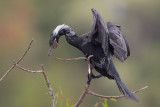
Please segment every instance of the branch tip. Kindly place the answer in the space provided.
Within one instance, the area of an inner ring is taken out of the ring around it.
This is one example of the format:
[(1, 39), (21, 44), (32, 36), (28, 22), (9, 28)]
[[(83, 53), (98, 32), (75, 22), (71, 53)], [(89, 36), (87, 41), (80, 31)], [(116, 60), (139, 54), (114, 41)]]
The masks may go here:
[(5, 73), (0, 79), (0, 82), (2, 82), (2, 81), (8, 74), (10, 72), (15, 68), (16, 64), (20, 63), (20, 60), (21, 62), (23, 58), (24, 58), (28, 51), (31, 47), (32, 44), (34, 40), (32, 39), (27, 49), (26, 50), (18, 60), (14, 62), (14, 63)]

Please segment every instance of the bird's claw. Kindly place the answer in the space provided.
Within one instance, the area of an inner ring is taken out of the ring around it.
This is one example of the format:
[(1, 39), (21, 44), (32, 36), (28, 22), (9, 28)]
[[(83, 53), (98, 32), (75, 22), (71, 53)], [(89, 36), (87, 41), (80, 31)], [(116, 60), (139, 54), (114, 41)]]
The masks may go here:
[(88, 77), (87, 84), (91, 84), (90, 83), (92, 79), (96, 79), (104, 76), (100, 74), (96, 75), (93, 74), (91, 75), (88, 74)]

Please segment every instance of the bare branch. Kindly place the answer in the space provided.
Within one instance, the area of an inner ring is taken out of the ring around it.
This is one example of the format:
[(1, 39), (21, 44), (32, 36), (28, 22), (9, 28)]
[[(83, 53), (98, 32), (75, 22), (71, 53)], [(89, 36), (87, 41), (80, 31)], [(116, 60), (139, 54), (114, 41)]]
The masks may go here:
[(90, 86), (90, 84), (86, 84), (86, 85), (80, 97), (77, 102), (74, 106), (75, 107), (79, 107), (79, 106), (82, 102), (85, 97), (85, 96), (88, 92), (88, 90)]
[(77, 60), (86, 59), (87, 61), (87, 58), (85, 57), (80, 57), (68, 59), (66, 59), (55, 57), (57, 60), (66, 61), (72, 61)]
[(24, 53), (19, 59), (16, 63), (17, 64), (22, 60), (27, 53), (31, 47), (31, 46), (34, 41), (34, 39), (32, 39), (27, 49)]
[(52, 88), (48, 78), (45, 72), (43, 64), (41, 65), (42, 69), (43, 70), (35, 71), (27, 69), (24, 68), (17, 64), (15, 64), (17, 67), (24, 71), (32, 73), (42, 73), (44, 77), (47, 84), (47, 88), (48, 87), (50, 91), (49, 94), (52, 98), (52, 107), (55, 107), (55, 103), (54, 92), (53, 94), (54, 90)]
[(27, 69), (26, 69), (22, 67), (18, 64), (25, 56), (31, 47), (32, 44), (34, 40), (32, 39), (27, 49), (22, 55), (16, 62), (14, 60), (14, 63), (8, 71), (1, 77), (0, 82), (7, 76), (7, 74), (17, 66), (19, 68), (24, 71), (32, 73), (42, 73), (43, 74), (47, 84), (47, 88), (48, 87), (50, 91), (49, 94), (52, 98), (52, 107), (55, 107), (55, 100), (53, 90), (47, 76), (45, 72), (44, 67), (45, 66), (41, 65), (42, 66), (42, 70), (35, 71)]
[(15, 68), (16, 64), (18, 64), (24, 57), (27, 53), (29, 49), (30, 49), (32, 44), (34, 40), (32, 39), (27, 49), (22, 55), (16, 62), (16, 63), (11, 66), (8, 70), (9, 71), (5, 71), (7, 72), (0, 78), (0, 82), (4, 79), (11, 70)]
[(52, 107), (55, 107), (55, 103), (54, 90), (52, 88), (47, 76), (45, 72), (43, 64), (41, 65), (42, 67), (42, 74), (43, 74), (47, 84), (47, 88), (48, 87), (50, 91), (49, 94), (52, 98)]
[[(91, 54), (88, 58), (84, 57), (73, 58), (69, 59), (64, 59), (56, 57), (54, 57), (58, 60), (67, 61), (71, 61), (84, 59), (87, 60), (88, 65), (88, 69), (89, 77), (91, 77), (92, 73), (90, 61), (90, 58), (94, 56), (92, 55)], [(90, 84), (86, 84), (86, 85), (79, 99), (75, 105), (74, 106), (74, 107), (78, 107), (82, 102), (85, 97), (85, 96), (88, 92), (89, 86), (90, 88)]]
[(57, 60), (66, 61), (71, 61), (84, 59), (88, 60), (89, 59), (94, 56), (92, 55), (91, 54), (88, 58), (86, 57), (80, 57), (74, 58), (66, 59), (55, 57)]
[[(83, 101), (84, 97), (85, 99), (86, 94), (90, 94), (96, 96), (97, 97), (111, 99), (112, 98), (117, 99), (125, 97), (124, 95), (114, 96), (107, 96), (98, 94), (91, 91), (89, 91), (90, 83), (89, 81), (89, 84), (86, 84), (84, 89), (80, 97), (74, 106), (75, 107), (79, 107), (79, 106)], [(90, 58), (94, 56), (92, 55), (91, 54), (88, 58), (84, 57), (73, 58), (69, 59), (64, 59), (55, 57), (56, 59), (64, 61), (71, 61), (83, 59), (86, 59), (88, 64), (88, 68), (89, 78), (92, 74), (92, 71), (90, 62)], [(144, 87), (132, 92), (134, 94), (139, 92), (149, 87), (147, 86)]]
[[(107, 98), (108, 99), (112, 98), (117, 99), (125, 97), (124, 95), (114, 96), (106, 96), (95, 93), (91, 91), (88, 91), (88, 95), (89, 94), (102, 98)], [(139, 89), (132, 92), (134, 94), (139, 92), (149, 87), (147, 86), (144, 87)]]
[(42, 70), (34, 71), (27, 69), (24, 68), (17, 64), (15, 64), (17, 67), (24, 71), (32, 73), (42, 73)]
[[(86, 84), (85, 88), (80, 97), (76, 104), (75, 103), (74, 107), (79, 107), (79, 106), (82, 102), (85, 97), (85, 96), (88, 92), (88, 88), (89, 90), (91, 79), (90, 82)], [(90, 58), (94, 56), (92, 55), (90, 55), (87, 59), (88, 67), (89, 79), (91, 77), (92, 73), (90, 61)]]

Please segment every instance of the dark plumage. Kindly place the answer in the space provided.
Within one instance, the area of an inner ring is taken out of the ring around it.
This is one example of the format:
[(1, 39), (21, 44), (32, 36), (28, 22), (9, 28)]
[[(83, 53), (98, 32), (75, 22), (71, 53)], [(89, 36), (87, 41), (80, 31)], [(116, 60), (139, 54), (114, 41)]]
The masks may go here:
[(119, 75), (116, 69), (112, 60), (112, 57), (113, 55), (121, 61), (125, 61), (130, 54), (130, 52), (128, 44), (126, 40), (122, 34), (119, 26), (111, 22), (107, 22), (106, 24), (100, 15), (95, 9), (91, 9), (93, 14), (93, 24), (90, 32), (87, 33), (80, 36), (77, 36), (73, 30), (68, 26), (63, 24), (56, 27), (56, 28), (52, 33), (49, 41), (50, 49), (48, 55), (51, 55), (51, 51), (52, 49), (57, 47), (57, 44), (60, 36), (65, 35), (67, 42), (71, 45), (77, 48), (81, 51), (82, 51), (84, 55), (89, 56), (89, 55), (93, 55), (94, 56), (90, 59), (92, 67), (97, 71), (101, 74), (97, 76), (92, 75), (92, 78), (98, 78), (102, 76), (108, 77), (110, 79), (114, 79), (120, 91), (121, 92), (128, 98), (137, 102), (139, 101), (134, 97), (134, 96), (127, 88), (121, 80)]

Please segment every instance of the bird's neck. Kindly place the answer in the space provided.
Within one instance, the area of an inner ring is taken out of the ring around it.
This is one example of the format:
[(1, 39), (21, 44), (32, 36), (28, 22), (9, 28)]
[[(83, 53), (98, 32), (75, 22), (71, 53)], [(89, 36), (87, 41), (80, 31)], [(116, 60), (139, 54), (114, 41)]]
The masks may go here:
[(74, 33), (74, 31), (70, 32), (69, 32), (65, 34), (66, 39), (69, 44), (81, 50), (82, 39)]

